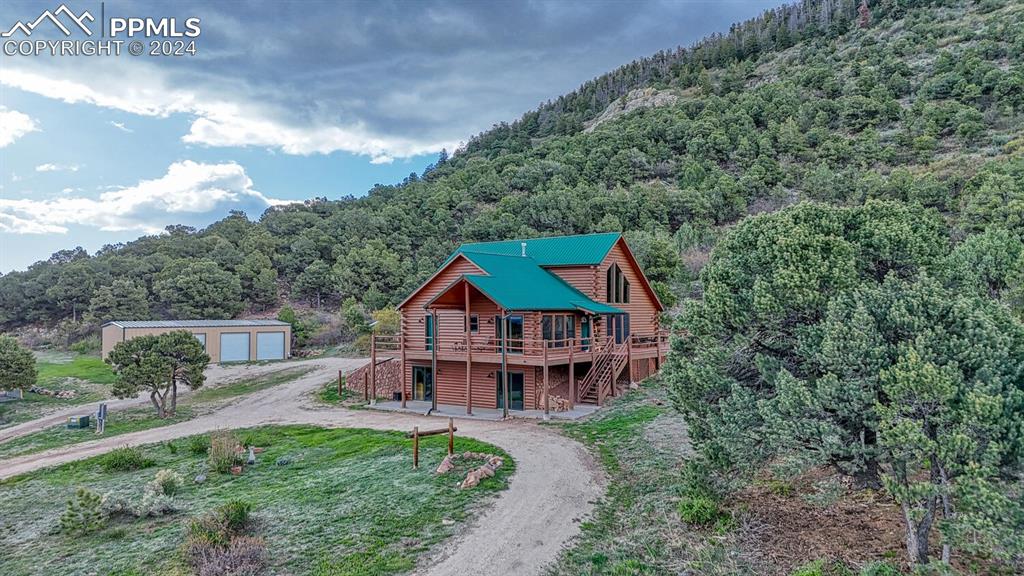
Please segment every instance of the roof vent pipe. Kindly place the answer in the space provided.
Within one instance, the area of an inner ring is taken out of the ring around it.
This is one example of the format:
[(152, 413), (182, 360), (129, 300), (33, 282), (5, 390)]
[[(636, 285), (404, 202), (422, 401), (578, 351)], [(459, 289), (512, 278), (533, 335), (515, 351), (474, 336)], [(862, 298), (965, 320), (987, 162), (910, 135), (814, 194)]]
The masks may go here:
[(526, 258), (527, 254), (527, 243), (525, 242), (521, 242), (521, 256)]

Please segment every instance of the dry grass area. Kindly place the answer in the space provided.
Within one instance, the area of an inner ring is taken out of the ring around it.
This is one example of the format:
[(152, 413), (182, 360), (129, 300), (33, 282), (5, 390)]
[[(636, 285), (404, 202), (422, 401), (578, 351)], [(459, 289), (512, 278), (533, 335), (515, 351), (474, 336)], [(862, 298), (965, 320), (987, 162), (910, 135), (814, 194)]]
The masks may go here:
[(789, 574), (813, 559), (859, 568), (884, 559), (905, 569), (902, 515), (899, 507), (888, 497), (880, 492), (853, 489), (850, 480), (827, 469), (818, 468), (785, 482), (762, 476), (729, 499), (729, 508), (741, 522), (738, 531), (740, 549), (748, 564), (758, 567), (758, 572), (767, 576)]

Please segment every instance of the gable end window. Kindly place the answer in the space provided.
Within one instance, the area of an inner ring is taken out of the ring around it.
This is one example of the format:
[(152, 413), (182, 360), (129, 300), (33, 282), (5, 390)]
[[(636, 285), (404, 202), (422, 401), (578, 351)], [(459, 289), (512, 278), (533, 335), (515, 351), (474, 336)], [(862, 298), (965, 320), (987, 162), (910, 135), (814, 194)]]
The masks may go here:
[(613, 303), (630, 303), (630, 284), (618, 264), (612, 263), (606, 271), (606, 302)]

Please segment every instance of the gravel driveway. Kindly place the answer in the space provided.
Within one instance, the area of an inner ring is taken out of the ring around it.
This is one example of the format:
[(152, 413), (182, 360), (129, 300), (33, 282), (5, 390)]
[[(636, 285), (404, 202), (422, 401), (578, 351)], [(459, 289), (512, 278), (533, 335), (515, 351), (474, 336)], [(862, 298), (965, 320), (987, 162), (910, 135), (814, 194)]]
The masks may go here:
[[(604, 475), (583, 446), (553, 430), (529, 421), (516, 420), (499, 422), (456, 418), (459, 435), (469, 436), (501, 447), (515, 459), (517, 467), (508, 489), (458, 536), (424, 559), (415, 574), (423, 576), (450, 576), (466, 574), (523, 576), (538, 574), (579, 531), (579, 521), (590, 514), (605, 485)], [(246, 396), (216, 412), (177, 424), (46, 451), (7, 460), (0, 468), (0, 479), (55, 465), (100, 454), (120, 446), (153, 443), (206, 432), (221, 428), (237, 428), (268, 424), (313, 424), (328, 427), (352, 427), (391, 430), (411, 430), (413, 426), (438, 427), (445, 420), (401, 413), (354, 410), (312, 404), (311, 395), (341, 370), (351, 371), (366, 360), (327, 358), (300, 362), (317, 368), (294, 381)]]

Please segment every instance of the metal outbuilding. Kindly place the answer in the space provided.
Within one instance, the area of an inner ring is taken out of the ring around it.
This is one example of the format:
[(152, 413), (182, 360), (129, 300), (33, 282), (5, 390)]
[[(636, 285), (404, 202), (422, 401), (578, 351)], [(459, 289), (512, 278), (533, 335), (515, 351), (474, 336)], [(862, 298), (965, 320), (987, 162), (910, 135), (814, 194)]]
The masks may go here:
[(102, 354), (105, 359), (116, 344), (142, 335), (156, 335), (178, 330), (190, 331), (204, 346), (213, 363), (265, 360), (281, 360), (290, 357), (291, 327), (288, 323), (276, 320), (185, 320), (181, 321), (113, 321), (102, 325)]

